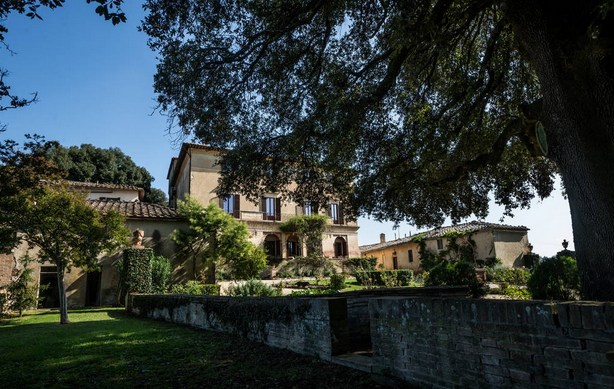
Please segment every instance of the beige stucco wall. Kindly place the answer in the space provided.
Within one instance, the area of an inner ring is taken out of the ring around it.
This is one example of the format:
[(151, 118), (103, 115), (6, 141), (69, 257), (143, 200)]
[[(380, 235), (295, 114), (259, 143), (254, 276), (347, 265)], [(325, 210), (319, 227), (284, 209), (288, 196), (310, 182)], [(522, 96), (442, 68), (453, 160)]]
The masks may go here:
[[(378, 269), (380, 264), (383, 264), (385, 269), (390, 270), (394, 268), (393, 263), (393, 257), (396, 256), (399, 269), (410, 269), (417, 273), (420, 269), (419, 247), (417, 243), (412, 242), (408, 242), (380, 250), (363, 253), (364, 256), (373, 256), (377, 258), (377, 267)], [(412, 250), (413, 256), (413, 262), (409, 262), (409, 250)]]
[(138, 190), (110, 189), (95, 189), (87, 191), (87, 199), (96, 200), (102, 198), (115, 198), (119, 197), (120, 201), (139, 201)]
[(503, 266), (510, 267), (518, 267), (524, 265), (523, 260), (524, 255), (528, 252), (528, 236), (526, 232), (522, 231), (512, 231), (494, 230), (494, 240), (495, 256), (501, 259)]
[[(192, 268), (187, 269), (185, 255), (177, 251), (174, 243), (170, 238), (170, 233), (176, 228), (187, 228), (187, 223), (174, 221), (134, 219), (127, 219), (126, 225), (132, 232), (141, 228), (144, 232), (143, 246), (153, 248), (156, 255), (162, 255), (170, 259), (174, 270), (173, 276), (175, 281), (184, 281), (191, 278), (191, 274), (186, 272)], [(115, 266), (122, 257), (123, 248), (113, 253), (106, 253), (99, 256), (99, 261), (101, 274), (100, 278), (99, 301), (101, 305), (113, 305), (118, 303), (117, 298), (119, 275)], [(65, 281), (67, 297), (69, 308), (83, 307), (86, 302), (87, 280), (87, 273), (81, 269), (73, 267), (70, 271), (65, 273)], [(27, 244), (23, 243), (14, 249), (12, 255), (17, 259), (28, 253), (33, 257), (37, 257), (38, 249), (28, 250)], [(36, 262), (30, 265), (34, 270), (33, 275), (38, 285), (40, 281), (40, 266), (55, 266), (50, 263), (41, 264)], [(17, 261), (17, 268), (21, 270), (21, 266)], [(9, 258), (6, 254), (3, 258)]]

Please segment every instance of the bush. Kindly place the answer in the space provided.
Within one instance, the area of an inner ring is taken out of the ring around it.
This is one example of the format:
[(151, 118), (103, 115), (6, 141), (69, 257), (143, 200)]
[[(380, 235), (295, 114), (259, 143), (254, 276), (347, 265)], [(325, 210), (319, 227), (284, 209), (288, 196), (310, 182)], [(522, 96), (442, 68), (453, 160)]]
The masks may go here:
[(171, 285), (172, 281), (172, 267), (169, 259), (163, 256), (152, 256), (151, 261), (152, 293), (161, 294), (167, 293)]
[(492, 275), (493, 281), (498, 282), (504, 282), (513, 285), (526, 285), (532, 273), (528, 269), (522, 268), (503, 268), (495, 271)]
[(492, 269), (502, 264), (502, 260), (500, 258), (494, 257), (488, 257), (484, 259), (479, 259), (476, 261), (478, 266), (481, 267), (488, 268)]
[(333, 294), (338, 293), (338, 290), (332, 289), (304, 289), (306, 290), (295, 291), (291, 292), (290, 296), (299, 296), (312, 295)]
[(124, 290), (128, 293), (150, 293), (152, 289), (152, 275), (151, 266), (152, 258), (154, 254), (153, 249), (142, 249), (130, 248), (124, 250), (124, 256), (123, 265), (124, 269), (123, 273), (124, 281)]
[(357, 281), (359, 284), (368, 286), (370, 285), (374, 285), (390, 287), (399, 286), (409, 286), (413, 278), (413, 271), (408, 269), (404, 269), (400, 270), (393, 270), (371, 271), (357, 271), (354, 273)]
[(480, 297), (486, 294), (483, 284), (477, 279), (474, 266), (466, 262), (456, 262), (444, 261), (432, 268), (429, 272), (425, 282), (425, 286), (469, 286), (471, 297)]
[(277, 273), (277, 277), (282, 278), (318, 277), (322, 276), (327, 277), (335, 273), (336, 272), (336, 268), (333, 262), (321, 256), (314, 256), (300, 257), (288, 261), (282, 265)]
[(335, 274), (331, 275), (329, 283), (330, 283), (330, 288), (331, 290), (335, 290), (337, 291), (345, 288), (346, 280), (345, 274), (341, 273), (337, 273), (339, 274)]
[(580, 288), (580, 283), (576, 261), (570, 257), (553, 257), (551, 258), (545, 258), (536, 265), (530, 278), (527, 285), (529, 291), (534, 299), (572, 300), (577, 298)]
[(231, 296), (254, 297), (264, 297), (281, 296), (281, 290), (267, 285), (263, 282), (259, 280), (249, 280), (243, 284), (231, 285), (228, 290), (228, 294)]
[(5, 293), (0, 293), (0, 318), (3, 316), (6, 308), (7, 300), (7, 294)]
[(172, 294), (199, 295), (220, 295), (220, 285), (214, 284), (204, 284), (197, 281), (192, 280), (187, 282), (186, 284), (176, 284), (172, 286), (171, 291)]
[(360, 257), (348, 258), (345, 262), (346, 266), (348, 266), (352, 272), (362, 270), (375, 270), (377, 258), (372, 256), (370, 257)]
[(38, 289), (34, 282), (34, 278), (32, 277), (33, 269), (29, 268), (23, 269), (18, 278), (7, 286), (7, 290), (8, 294), (7, 298), (9, 302), (8, 307), (11, 310), (19, 312), (19, 316), (22, 316), (24, 310), (35, 307), (38, 302), (37, 293), (38, 295)]

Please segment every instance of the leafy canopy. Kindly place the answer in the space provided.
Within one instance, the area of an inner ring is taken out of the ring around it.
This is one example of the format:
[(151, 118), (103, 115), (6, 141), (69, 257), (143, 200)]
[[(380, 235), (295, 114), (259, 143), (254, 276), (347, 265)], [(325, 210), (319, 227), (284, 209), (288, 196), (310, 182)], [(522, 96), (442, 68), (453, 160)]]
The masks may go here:
[(131, 158), (125, 154), (117, 147), (105, 149), (97, 147), (90, 144), (84, 144), (77, 146), (64, 147), (56, 143), (47, 151), (47, 158), (54, 163), (61, 169), (67, 171), (67, 179), (84, 182), (95, 182), (126, 185), (131, 185), (142, 187), (145, 191), (144, 201), (167, 206), (167, 198), (164, 192), (156, 188), (152, 188), (151, 184), (154, 180), (153, 176), (143, 167), (137, 166)]
[(298, 216), (294, 216), (283, 223), (278, 227), (282, 232), (289, 233), (295, 233), (299, 239), (302, 246), (306, 247), (310, 256), (312, 255), (321, 256), (322, 254), (322, 241), (324, 232), (329, 221), (329, 217), (322, 215), (300, 215)]
[(266, 265), (266, 255), (263, 250), (248, 240), (250, 235), (245, 224), (236, 220), (230, 215), (226, 213), (213, 203), (204, 207), (195, 198), (187, 196), (186, 201), (178, 201), (178, 214), (188, 220), (189, 224), (188, 230), (176, 229), (172, 235), (172, 239), (181, 247), (185, 248), (190, 254), (194, 262), (198, 260), (227, 265), (232, 269), (231, 276), (236, 279), (248, 279), (256, 277)]
[(327, 197), (339, 198), (351, 207), (350, 212), (372, 214), (378, 219), (405, 220), (418, 225), (440, 225), (448, 214), (454, 222), (473, 214), (483, 218), (488, 212), (489, 194), (510, 213), (515, 207), (528, 207), (532, 198), (548, 196), (553, 189), (554, 165), (539, 154), (533, 130), (541, 103), (540, 87), (533, 71), (517, 50), (510, 25), (495, 1), (392, 1), (353, 2), (296, 1), (270, 2), (226, 0), (213, 1), (147, 0), (145, 7), (150, 11), (141, 28), (150, 36), (149, 45), (161, 57), (154, 83), (161, 109), (167, 112), (184, 131), (211, 145), (230, 149), (223, 157), (220, 193), (242, 192), (255, 199), (263, 191), (278, 191), (295, 198), (306, 198), (323, 203)]

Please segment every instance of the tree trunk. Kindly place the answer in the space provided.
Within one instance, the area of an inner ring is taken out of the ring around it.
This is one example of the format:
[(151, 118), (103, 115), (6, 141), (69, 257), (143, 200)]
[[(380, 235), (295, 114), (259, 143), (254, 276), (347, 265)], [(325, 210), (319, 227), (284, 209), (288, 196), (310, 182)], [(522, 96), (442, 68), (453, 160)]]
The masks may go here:
[(592, 13), (596, 3), (592, 1), (549, 3), (533, 0), (515, 0), (502, 3), (502, 8), (512, 25), (516, 39), (523, 55), (532, 65), (540, 81), (543, 95), (543, 110), (540, 117), (532, 118), (543, 121), (548, 140), (549, 156), (558, 165), (569, 200), (577, 259), (581, 281), (583, 298), (593, 300), (614, 300), (614, 181), (612, 169), (614, 164), (614, 43), (602, 38), (614, 33), (611, 19), (608, 26), (595, 29)]
[(64, 281), (64, 267), (58, 264), (57, 269), (57, 275), (59, 295), (60, 305), (60, 324), (69, 324), (70, 322), (68, 318), (68, 309), (66, 291)]

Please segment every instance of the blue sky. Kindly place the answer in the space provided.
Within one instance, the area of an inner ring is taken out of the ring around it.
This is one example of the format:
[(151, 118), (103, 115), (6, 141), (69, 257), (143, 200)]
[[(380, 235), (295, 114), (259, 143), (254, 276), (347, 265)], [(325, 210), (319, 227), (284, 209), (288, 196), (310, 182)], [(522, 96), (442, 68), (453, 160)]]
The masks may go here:
[[(154, 186), (167, 191), (166, 175), (170, 159), (178, 154), (178, 149), (167, 132), (166, 117), (154, 112), (156, 96), (152, 88), (157, 56), (146, 46), (146, 35), (136, 30), (144, 16), (140, 1), (129, 1), (123, 6), (128, 18), (128, 23), (115, 26), (95, 14), (93, 5), (89, 5), (83, 0), (65, 2), (65, 6), (54, 11), (42, 9), (43, 21), (31, 20), (23, 15), (11, 14), (5, 23), (9, 30), (5, 41), (16, 54), (0, 48), (0, 64), (12, 73), (5, 81), (12, 86), (12, 92), (21, 96), (38, 91), (39, 102), (27, 107), (0, 113), (0, 124), (8, 125), (8, 131), (0, 135), (0, 139), (23, 140), (23, 134), (38, 133), (50, 140), (57, 140), (65, 146), (90, 143), (98, 147), (118, 147), (139, 165), (146, 167), (155, 178)], [(552, 255), (562, 249), (560, 242), (564, 239), (573, 242), (569, 205), (557, 189), (554, 196), (541, 202), (534, 201), (531, 210), (517, 210), (514, 218), (506, 218), (503, 223), (530, 227), (529, 239), (535, 247), (534, 251), (542, 255)], [(378, 223), (367, 218), (360, 218), (359, 244), (377, 243), (382, 232), (390, 239), (420, 232), (414, 227), (403, 223), (395, 232), (392, 223)], [(487, 221), (498, 222), (503, 213), (501, 208), (491, 203), (491, 211)]]

